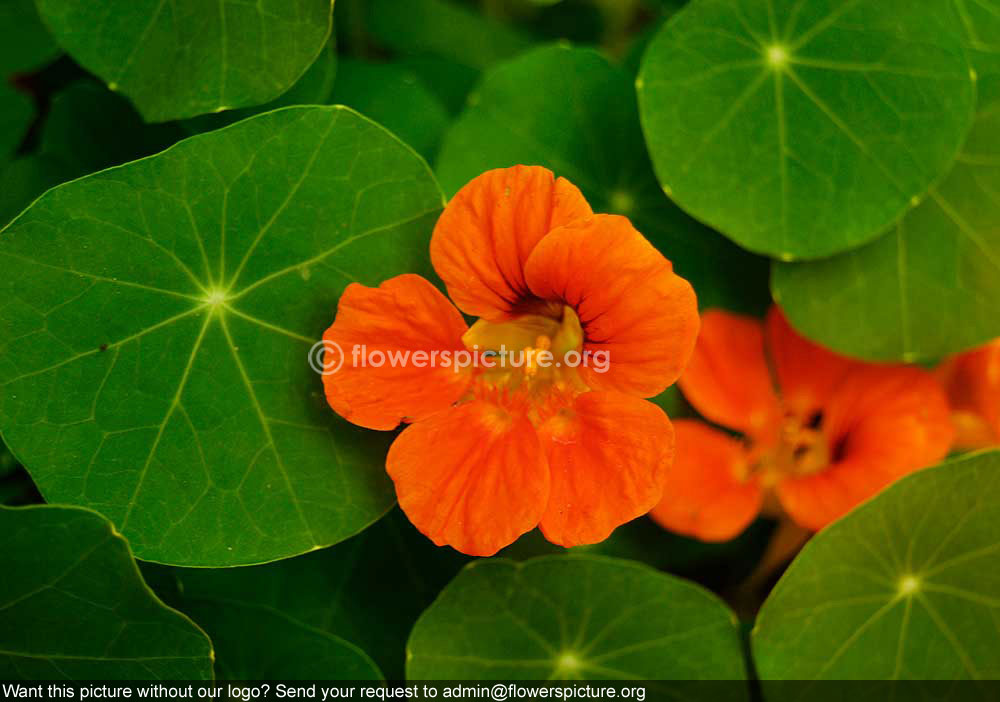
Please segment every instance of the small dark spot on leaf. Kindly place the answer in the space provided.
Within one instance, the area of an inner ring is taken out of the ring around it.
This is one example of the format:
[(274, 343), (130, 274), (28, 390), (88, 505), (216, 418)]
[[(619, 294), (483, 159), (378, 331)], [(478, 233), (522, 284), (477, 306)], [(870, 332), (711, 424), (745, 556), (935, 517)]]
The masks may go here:
[(100, 345), (99, 350), (102, 352), (107, 351), (108, 347), (108, 344), (106, 343)]

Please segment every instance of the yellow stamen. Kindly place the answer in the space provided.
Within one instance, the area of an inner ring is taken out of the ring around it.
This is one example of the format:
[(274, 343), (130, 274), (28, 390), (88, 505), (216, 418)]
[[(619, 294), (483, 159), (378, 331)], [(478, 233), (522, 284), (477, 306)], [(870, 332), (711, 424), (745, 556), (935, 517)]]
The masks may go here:
[[(525, 402), (533, 421), (544, 421), (559, 407), (572, 400), (577, 394), (588, 390), (577, 369), (584, 339), (582, 326), (574, 310), (568, 306), (540, 305), (535, 309), (543, 312), (522, 315), (502, 322), (492, 322), (480, 319), (463, 335), (463, 342), (467, 348), (480, 354), (489, 353), (490, 364), (479, 367), (476, 387), (488, 393), (502, 392)], [(571, 362), (566, 356), (571, 352), (578, 354)]]
[(541, 352), (549, 351), (552, 344), (550, 337), (543, 335), (539, 335), (536, 339), (533, 347), (529, 347), (524, 350), (525, 356), (524, 371), (526, 376), (533, 377), (537, 375), (539, 366), (538, 363), (538, 357)]

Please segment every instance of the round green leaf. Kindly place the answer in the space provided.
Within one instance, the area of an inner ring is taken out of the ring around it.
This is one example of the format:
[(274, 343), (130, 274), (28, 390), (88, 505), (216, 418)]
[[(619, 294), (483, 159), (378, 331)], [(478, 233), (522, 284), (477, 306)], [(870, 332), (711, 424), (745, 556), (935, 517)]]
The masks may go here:
[(0, 0), (0, 81), (13, 73), (28, 71), (37, 68), (58, 56), (59, 49), (38, 16), (34, 0)]
[(762, 680), (863, 679), (994, 679), (1000, 676), (1000, 628), (996, 627), (1000, 610), (1000, 535), (996, 526), (1000, 518), (1000, 452), (988, 452), (961, 458), (907, 477), (816, 535), (796, 558), (764, 604), (752, 636), (754, 659)]
[[(408, 679), (614, 679), (693, 680), (746, 679), (736, 616), (719, 600), (701, 587), (629, 561), (597, 556), (547, 556), (518, 563), (502, 559), (471, 562), (443, 591), (437, 600), (419, 619), (408, 641)], [(733, 693), (747, 692), (734, 686)]]
[(316, 59), (331, 33), (333, 0), (264, 0), (254, 3), (231, 0), (207, 3), (202, 0), (70, 0), (37, 0), (39, 12), (60, 45), (81, 65), (130, 98), (147, 121), (164, 121), (266, 103), (289, 89)]
[(637, 85), (645, 134), (662, 186), (683, 208), (749, 249), (784, 259), (822, 257), (853, 248), (882, 234), (953, 162), (973, 120), (975, 84), (963, 47), (959, 22), (949, 3), (882, 0), (877, 2), (812, 0), (694, 0), (670, 20), (648, 49)]
[(677, 272), (693, 283), (702, 307), (721, 306), (751, 313), (767, 306), (766, 262), (743, 251), (684, 214), (662, 192), (653, 173), (642, 138), (631, 80), (626, 71), (614, 66), (595, 51), (552, 45), (531, 51), (488, 72), (470, 99), (468, 107), (447, 133), (435, 168), (443, 187), (450, 195), (485, 170), (522, 163), (544, 165), (579, 186), (595, 210), (626, 215), (674, 264)]
[(951, 173), (887, 235), (860, 249), (818, 262), (775, 265), (772, 280), (773, 294), (792, 322), (804, 335), (846, 354), (876, 360), (927, 360), (968, 348), (1000, 336), (1000, 323), (996, 303), (1000, 298), (1000, 101), (979, 115), (963, 151)]
[(375, 285), (393, 275), (426, 269), (428, 237), (443, 197), (424, 162), (384, 129), (344, 107), (294, 107), (263, 114), (219, 131), (187, 139), (161, 154), (51, 189), (0, 234), (0, 340), (0, 427), (11, 450), (21, 459), (47, 499), (95, 507), (112, 519), (142, 559), (182, 565), (217, 566), (258, 563), (294, 555), (350, 537), (386, 512), (395, 497), (383, 467), (388, 436), (356, 428), (337, 418), (325, 403), (320, 376), (311, 369), (306, 355), (333, 317), (339, 295), (350, 280)]
[(104, 517), (86, 509), (44, 506), (13, 509), (0, 507), (0, 568), (5, 575), (0, 581), (0, 679), (31, 679), (35, 680), (156, 679), (202, 680), (212, 678), (212, 648), (208, 637), (183, 614), (166, 607), (143, 582), (125, 540)]

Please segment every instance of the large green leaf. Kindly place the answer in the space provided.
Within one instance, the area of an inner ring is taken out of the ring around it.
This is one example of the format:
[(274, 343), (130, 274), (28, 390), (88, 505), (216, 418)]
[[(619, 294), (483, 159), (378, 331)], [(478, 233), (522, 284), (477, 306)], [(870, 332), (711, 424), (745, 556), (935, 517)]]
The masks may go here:
[(217, 621), (209, 615), (198, 614), (213, 602), (223, 601), (246, 610), (267, 611), (304, 626), (313, 627), (358, 646), (371, 656), (389, 679), (403, 679), (405, 644), (413, 623), (445, 585), (469, 559), (450, 549), (439, 548), (419, 533), (397, 509), (361, 534), (331, 548), (269, 564), (244, 568), (214, 569), (169, 568), (148, 564), (144, 569), (152, 586), (164, 600), (190, 615), (207, 629), (216, 645), (221, 674), (231, 664), (225, 641), (239, 639), (246, 628), (238, 619), (227, 616)]
[(980, 114), (961, 156), (947, 179), (932, 189), (922, 203), (903, 218), (889, 234), (864, 247), (820, 262), (775, 265), (772, 280), (774, 294), (793, 324), (806, 335), (840, 352), (876, 360), (906, 360), (931, 359), (977, 345), (1000, 335), (1000, 317), (997, 313), (997, 302), (1000, 298), (1000, 101)]
[(148, 121), (163, 121), (265, 103), (279, 96), (293, 85), (318, 56), (331, 32), (332, 0), (261, 0), (255, 3), (232, 0), (207, 3), (202, 0), (37, 0), (39, 12), (60, 45), (81, 65), (130, 98)]
[(394, 495), (382, 465), (388, 436), (347, 425), (326, 407), (320, 378), (306, 361), (311, 346), (331, 322), (340, 292), (353, 279), (372, 286), (393, 275), (425, 269), (430, 228), (442, 205), (441, 194), (425, 163), (388, 132), (345, 107), (298, 107), (275, 111), (181, 142), (164, 153), (53, 188), (0, 234), (0, 429), (47, 499), (95, 507), (115, 521), (140, 558), (181, 565), (222, 566), (257, 563), (290, 556), (343, 540), (373, 522), (391, 506)]
[(415, 74), (398, 64), (369, 62), (358, 60), (343, 60), (340, 64), (331, 102), (347, 105), (385, 126), (427, 159), (432, 159), (436, 154), (443, 134), (450, 120), (446, 108)]
[(578, 185), (596, 210), (624, 214), (673, 261), (678, 273), (692, 281), (702, 306), (723, 306), (753, 312), (767, 305), (766, 262), (738, 249), (718, 234), (692, 220), (669, 201), (657, 184), (642, 140), (631, 80), (625, 71), (613, 66), (593, 50), (554, 45), (536, 49), (488, 72), (463, 113), (446, 135), (435, 170), (449, 195), (485, 170), (522, 163), (544, 165)]
[(959, 21), (950, 3), (906, 0), (694, 0), (669, 21), (646, 53), (638, 85), (644, 129), (655, 167), (665, 190), (684, 208), (749, 249), (785, 259), (822, 257), (853, 248), (879, 236), (950, 167), (970, 127), (974, 108), (974, 81), (963, 49)]
[(875, 359), (931, 359), (982, 343), (1000, 335), (1000, 322), (995, 314), (993, 300), (1000, 296), (1000, 145), (1000, 27), (1000, 0), (952, 0), (964, 22), (967, 44), (979, 78), (979, 114), (964, 148), (948, 177), (898, 223), (892, 232), (866, 247), (816, 263), (775, 265), (771, 286), (793, 322), (806, 334), (845, 353)]
[(0, 507), (0, 566), (4, 575), (0, 582), (0, 679), (173, 679), (192, 680), (212, 678), (212, 648), (208, 637), (185, 616), (164, 606), (143, 582), (127, 544), (108, 521), (92, 511), (79, 508), (45, 506), (14, 509)]
[[(683, 680), (744, 679), (745, 673), (736, 618), (724, 604), (703, 588), (629, 561), (591, 556), (548, 556), (517, 563), (503, 559), (481, 560), (468, 565), (419, 619), (408, 642), (407, 676), (411, 679), (540, 679), (553, 678)], [(736, 686), (728, 688), (738, 700), (746, 691)]]
[(762, 608), (752, 637), (756, 667), (762, 679), (800, 680), (805, 679), (987, 679), (1000, 677), (1000, 538), (1000, 452), (987, 452), (952, 461), (907, 477), (815, 536), (788, 569)]
[(38, 16), (34, 0), (0, 0), (0, 82), (11, 74), (38, 68), (58, 55), (58, 48)]

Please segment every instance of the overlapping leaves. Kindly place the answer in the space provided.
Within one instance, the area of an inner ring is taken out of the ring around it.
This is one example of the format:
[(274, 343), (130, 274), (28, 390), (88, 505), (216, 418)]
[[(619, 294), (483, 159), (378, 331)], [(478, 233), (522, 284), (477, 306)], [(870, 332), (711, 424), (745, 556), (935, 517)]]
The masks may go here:
[(747, 248), (787, 260), (826, 256), (855, 247), (879, 236), (950, 167), (969, 129), (975, 105), (974, 79), (962, 45), (960, 23), (949, 3), (899, 0), (829, 2), (825, 0), (695, 0), (668, 22), (647, 51), (638, 85), (644, 128), (654, 164), (663, 186), (682, 207)]
[[(162, 598), (203, 625), (215, 641), (219, 674), (231, 677), (268, 677), (247, 669), (247, 660), (269, 661), (282, 664), (269, 669), (276, 679), (303, 670), (292, 661), (298, 645), (292, 641), (306, 635), (316, 639), (323, 650), (342, 652), (339, 662), (311, 655), (300, 666), (326, 666), (313, 676), (319, 678), (336, 677), (348, 679), (366, 669), (363, 663), (370, 656), (389, 680), (403, 679), (406, 640), (415, 621), (443, 587), (469, 559), (449, 549), (438, 548), (415, 529), (397, 509), (363, 533), (331, 548), (265, 565), (243, 568), (211, 569), (169, 568), (149, 565), (144, 570), (152, 586)], [(279, 636), (267, 622), (278, 622), (277, 630), (294, 636)], [(362, 657), (349, 655), (359, 647), (367, 654)], [(264, 613), (268, 621), (259, 621), (255, 613)]]
[(932, 359), (980, 344), (1000, 335), (1000, 317), (996, 314), (1000, 291), (1000, 102), (981, 112), (956, 165), (944, 181), (930, 190), (925, 199), (894, 226), (892, 232), (865, 247), (822, 261), (800, 264), (776, 264), (772, 281), (773, 292), (791, 320), (803, 333), (840, 352), (876, 360), (905, 360)]
[(425, 269), (428, 233), (441, 205), (441, 195), (424, 162), (385, 130), (343, 107), (282, 109), (182, 143), (164, 153), (51, 190), (0, 235), (2, 351), (0, 355), (0, 427), (10, 447), (27, 466), (46, 499), (90, 506), (111, 517), (141, 558), (175, 564), (224, 566), (269, 561), (340, 541), (370, 524), (390, 507), (394, 496), (382, 466), (386, 439), (340, 422), (326, 407), (319, 378), (306, 360), (311, 346), (330, 322), (341, 290), (354, 279), (373, 286), (394, 274)]
[(1000, 453), (990, 452), (949, 462), (907, 477), (813, 538), (779, 582), (762, 609), (753, 634), (753, 652), (757, 670), (764, 680), (843, 679), (996, 679), (1000, 674), (998, 611), (1000, 604), (1000, 542), (995, 525), (1000, 517)]
[(776, 264), (772, 281), (773, 292), (795, 325), (817, 341), (848, 354), (878, 360), (930, 359), (962, 350), (1000, 336), (1000, 319), (994, 312), (1000, 289), (1000, 144), (996, 133), (1000, 122), (1000, 39), (1000, 3), (995, 0), (952, 0), (963, 24), (965, 40), (978, 77), (979, 105), (976, 121), (959, 157), (949, 173), (883, 237), (865, 247), (815, 263)]
[(38, 10), (59, 44), (80, 64), (103, 79), (113, 90), (120, 90), (131, 99), (148, 121), (163, 121), (265, 103), (289, 89), (316, 59), (331, 33), (332, 0), (264, 0), (254, 3), (224, 0), (209, 5), (200, 0), (107, 0), (97, 3), (87, 0), (37, 0)]
[[(163, 154), (56, 188), (0, 235), (0, 428), (49, 499), (88, 505), (111, 517), (142, 558), (175, 564), (221, 566), (282, 562), (239, 569), (148, 568), (159, 593), (205, 628), (218, 647), (217, 674), (232, 678), (400, 677), (409, 626), (462, 561), (391, 518), (334, 549), (287, 558), (343, 540), (377, 520), (393, 502), (383, 470), (385, 439), (348, 426), (330, 414), (306, 357), (349, 280), (373, 285), (394, 274), (425, 269), (427, 237), (442, 200), (423, 162), (391, 135), (348, 109), (301, 108), (275, 112), (183, 143)], [(822, 261), (775, 266), (773, 290), (798, 328), (838, 350), (875, 359), (932, 358), (1000, 335), (994, 301), (1000, 297), (1000, 102), (1000, 4), (995, 0), (911, 2), (695, 0), (654, 40), (640, 84), (647, 137), (660, 177), (678, 203), (750, 249), (786, 258), (837, 255)], [(345, 62), (331, 98), (337, 60), (326, 42), (330, 5), (323, 1), (198, 4), (38, 0), (62, 46), (156, 120), (247, 106), (186, 124), (197, 132), (282, 104), (340, 100), (369, 113), (426, 156), (434, 154), (447, 119), (480, 69), (487, 72), (446, 137), (437, 168), (449, 194), (486, 168), (538, 162), (579, 184), (598, 210), (627, 213), (696, 285), (702, 305), (760, 310), (764, 264), (681, 212), (665, 197), (648, 160), (629, 76), (593, 51), (551, 45), (514, 58), (531, 40), (452, 2), (372, 2), (364, 9), (378, 41), (403, 59), (394, 63)], [(900, 483), (816, 537), (773, 592), (753, 634), (756, 666), (763, 678), (996, 678), (999, 458), (987, 453), (931, 469)], [(476, 564), (461, 573), (419, 620), (410, 639), (408, 673), (412, 678), (745, 678), (733, 614), (704, 590), (636, 564), (562, 554), (515, 564), (501, 559)], [(201, 630), (144, 588), (124, 541), (102, 517), (78, 508), (0, 509), (5, 579), (0, 587), (0, 677), (209, 677), (211, 647)], [(177, 136), (152, 130), (101, 87), (75, 86), (56, 98), (39, 134), (43, 153), (20, 158), (0, 173), (0, 227), (49, 184), (161, 149)], [(0, 159), (23, 143), (32, 112), (27, 97), (0, 86)], [(37, 22), (5, 38), (18, 70), (37, 68), (58, 51)], [(628, 550), (634, 525), (592, 551), (625, 553), (676, 569), (678, 554)], [(979, 107), (971, 134), (972, 92), (968, 61), (977, 79)], [(25, 16), (31, 2), (5, 4)]]
[(162, 604), (143, 582), (125, 541), (106, 519), (86, 509), (59, 507), (32, 507), (13, 509), (0, 506), (0, 565), (5, 575), (0, 581), (0, 678), (45, 680), (152, 679), (202, 680), (212, 678), (212, 647), (206, 635), (186, 617)]

